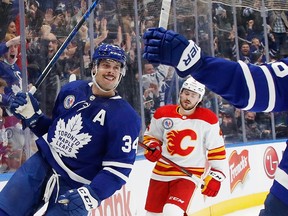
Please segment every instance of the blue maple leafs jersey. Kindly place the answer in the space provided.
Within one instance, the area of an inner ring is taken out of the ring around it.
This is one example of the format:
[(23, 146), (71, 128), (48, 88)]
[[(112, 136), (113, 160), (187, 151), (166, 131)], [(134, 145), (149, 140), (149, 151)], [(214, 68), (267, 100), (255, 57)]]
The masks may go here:
[[(7, 95), (13, 94), (17, 94), (18, 92), (22, 90), (22, 75), (21, 71), (19, 67), (16, 63), (12, 64), (10, 64), (3, 59), (1, 60), (0, 61), (0, 77), (6, 81), (7, 82), (7, 86), (4, 90)], [(8, 50), (7, 46), (6, 48), (6, 43), (0, 43), (0, 56), (4, 55)]]
[[(53, 112), (53, 121), (47, 121), (40, 119), (34, 129), (37, 135), (45, 134), (36, 141), (39, 149), (52, 167), (71, 185), (76, 188), (89, 183), (98, 196), (100, 201), (110, 196), (126, 182), (133, 166), (137, 152), (138, 140), (141, 125), (139, 116), (129, 104), (118, 95), (109, 98), (92, 95), (91, 84), (85, 81), (74, 81), (63, 86), (57, 98)], [(45, 129), (49, 127), (48, 131)]]
[[(220, 95), (236, 107), (246, 110), (267, 112), (274, 111), (288, 111), (288, 58), (281, 59), (280, 61), (275, 62), (258, 66), (257, 65), (247, 64), (241, 61), (236, 62), (225, 60), (225, 59), (202, 56), (202, 58), (191, 68), (183, 72), (178, 72), (179, 76), (185, 76), (190, 74), (201, 83), (205, 84), (207, 88)], [(270, 190), (272, 194), (288, 205), (288, 148), (286, 147), (281, 161), (275, 175), (275, 180)]]

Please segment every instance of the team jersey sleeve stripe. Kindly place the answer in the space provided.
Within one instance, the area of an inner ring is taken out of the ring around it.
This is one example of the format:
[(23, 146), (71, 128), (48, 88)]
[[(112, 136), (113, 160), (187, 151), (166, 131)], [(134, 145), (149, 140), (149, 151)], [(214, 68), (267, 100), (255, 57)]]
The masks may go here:
[(247, 64), (242, 61), (238, 61), (242, 69), (244, 76), (246, 80), (247, 85), (249, 92), (249, 97), (247, 106), (242, 109), (244, 110), (250, 110), (254, 105), (256, 100), (256, 96), (255, 85), (252, 77), (251, 72)]
[(225, 147), (223, 146), (221, 147), (209, 150), (208, 153), (208, 160), (222, 160), (226, 158), (226, 154)]
[(269, 70), (266, 66), (260, 66), (260, 67), (263, 71), (266, 77), (268, 83), (269, 93), (269, 101), (268, 99), (269, 103), (268, 106), (266, 110), (263, 111), (265, 112), (269, 112), (273, 110), (275, 106), (276, 99), (276, 95), (274, 82), (271, 74)]
[(132, 169), (133, 167), (133, 165), (131, 164), (117, 162), (105, 161), (101, 164), (106, 167), (109, 166), (119, 167), (123, 168), (127, 168)]
[(278, 167), (275, 173), (275, 180), (288, 190), (288, 174), (286, 172), (279, 168)]
[(208, 154), (218, 154), (224, 151), (225, 153), (225, 146), (222, 146), (217, 148), (211, 149), (209, 150)]
[(146, 135), (144, 135), (143, 140), (143, 144), (147, 145), (148, 144), (151, 142), (157, 142), (162, 144), (163, 143), (159, 140), (153, 137)]
[(182, 172), (177, 170), (173, 171), (166, 171), (168, 170), (160, 171), (155, 169), (154, 168), (153, 173), (163, 176), (187, 176), (186, 174)]
[[(163, 169), (176, 170), (178, 169), (173, 166), (164, 162), (163, 163), (161, 158), (156, 164), (157, 169)], [(189, 167), (185, 166), (185, 169), (190, 170), (194, 172), (204, 172), (204, 167)]]
[(109, 171), (111, 173), (117, 176), (122, 179), (123, 179), (123, 181), (127, 182), (128, 181), (128, 177), (123, 174), (120, 172), (110, 167), (104, 167), (103, 170)]
[[(179, 170), (173, 166), (170, 165), (160, 161), (158, 161), (155, 166), (154, 171), (163, 173), (168, 172), (173, 172), (171, 173), (179, 172)], [(183, 167), (189, 172), (196, 175), (200, 175), (199, 176), (203, 174), (205, 169), (204, 167), (185, 167), (187, 166)], [(180, 173), (184, 173), (182, 172), (180, 171)]]
[(217, 155), (213, 156), (208, 156), (208, 160), (224, 160), (226, 158), (225, 155)]

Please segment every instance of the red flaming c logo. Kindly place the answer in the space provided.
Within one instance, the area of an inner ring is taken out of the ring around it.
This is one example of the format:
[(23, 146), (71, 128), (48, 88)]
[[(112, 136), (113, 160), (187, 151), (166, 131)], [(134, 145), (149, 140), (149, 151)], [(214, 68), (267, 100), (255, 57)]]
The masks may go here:
[(181, 156), (185, 156), (190, 154), (193, 150), (194, 148), (193, 146), (189, 146), (185, 149), (182, 148), (181, 145), (182, 140), (187, 137), (190, 137), (191, 141), (198, 139), (196, 134), (193, 130), (187, 129), (184, 130), (178, 131), (173, 130), (167, 133), (167, 144), (168, 144), (167, 148), (168, 152), (172, 155), (177, 154)]

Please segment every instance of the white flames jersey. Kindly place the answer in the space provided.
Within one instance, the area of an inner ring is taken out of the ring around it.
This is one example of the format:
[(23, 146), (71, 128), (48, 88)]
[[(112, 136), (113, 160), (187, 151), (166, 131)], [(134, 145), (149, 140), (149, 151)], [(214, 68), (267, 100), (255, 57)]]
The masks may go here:
[[(177, 111), (180, 106), (174, 105), (167, 105), (157, 109), (151, 121), (150, 125), (145, 132), (144, 137), (144, 144), (148, 144), (152, 141), (157, 141), (162, 144), (162, 155), (194, 174), (199, 176), (204, 173), (205, 167), (209, 166), (224, 173), (223, 170), (226, 156), (224, 142), (221, 132), (217, 116), (211, 111), (209, 109), (197, 107), (194, 113), (189, 116), (182, 116)], [(165, 162), (161, 160), (157, 162), (153, 171), (152, 178), (161, 181), (169, 181), (181, 177), (187, 176)]]

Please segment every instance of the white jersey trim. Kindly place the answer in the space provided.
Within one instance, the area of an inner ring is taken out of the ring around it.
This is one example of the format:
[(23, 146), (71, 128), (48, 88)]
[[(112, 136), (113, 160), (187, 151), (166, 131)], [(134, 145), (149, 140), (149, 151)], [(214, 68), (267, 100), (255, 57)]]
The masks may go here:
[(43, 139), (45, 140), (48, 145), (55, 160), (61, 168), (65, 171), (72, 180), (85, 184), (90, 184), (91, 182), (91, 181), (84, 178), (75, 173), (68, 168), (63, 162), (57, 153), (50, 145), (47, 141), (47, 134), (45, 134), (44, 136), (43, 134)]
[(267, 84), (269, 91), (269, 103), (267, 109), (262, 112), (268, 112), (272, 111), (275, 106), (276, 98), (275, 87), (272, 76), (270, 72), (266, 66), (260, 66), (260, 67), (263, 71), (266, 77), (266, 79), (268, 83), (268, 86)]
[(256, 94), (255, 85), (249, 68), (247, 64), (240, 60), (238, 62), (240, 65), (242, 69), (244, 76), (246, 80), (249, 93), (249, 97), (247, 106), (242, 109), (244, 110), (249, 110), (254, 106), (256, 99)]
[(288, 190), (288, 174), (278, 167), (275, 173), (275, 180), (284, 187)]
[(120, 172), (116, 170), (109, 167), (104, 167), (103, 170), (106, 170), (119, 177), (125, 181), (126, 183), (128, 181), (128, 177), (123, 174)]
[(101, 164), (104, 166), (113, 166), (117, 167), (126, 168), (132, 169), (133, 167), (133, 165), (131, 164), (116, 162), (105, 161)]

